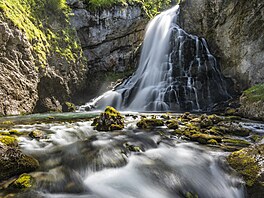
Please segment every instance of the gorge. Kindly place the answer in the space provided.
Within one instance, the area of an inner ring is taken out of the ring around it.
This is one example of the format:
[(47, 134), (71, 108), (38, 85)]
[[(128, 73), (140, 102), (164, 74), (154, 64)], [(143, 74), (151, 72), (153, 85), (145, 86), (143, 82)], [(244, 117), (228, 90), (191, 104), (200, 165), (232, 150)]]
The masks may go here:
[(264, 27), (264, 1), (187, 0), (181, 1), (137, 0), (0, 0), (0, 184), (0, 197), (39, 198), (91, 198), (168, 198), (172, 197), (189, 198), (218, 198), (222, 197), (239, 198), (262, 198), (264, 190), (264, 94), (263, 74), (264, 37), (261, 31)]

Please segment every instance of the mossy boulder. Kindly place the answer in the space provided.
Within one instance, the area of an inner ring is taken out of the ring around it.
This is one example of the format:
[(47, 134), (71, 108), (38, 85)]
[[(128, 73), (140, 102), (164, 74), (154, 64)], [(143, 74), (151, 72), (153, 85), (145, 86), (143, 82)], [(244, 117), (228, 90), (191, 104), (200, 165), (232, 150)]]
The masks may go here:
[(224, 139), (221, 141), (227, 145), (232, 146), (242, 147), (246, 147), (250, 146), (250, 143), (248, 141), (240, 139)]
[(0, 142), (8, 146), (10, 146), (14, 147), (18, 145), (17, 138), (9, 135), (0, 135)]
[(32, 131), (27, 135), (33, 139), (37, 139), (37, 140), (41, 139), (45, 139), (46, 137), (45, 133), (43, 131), (37, 130), (33, 130), (35, 131)]
[(163, 126), (164, 124), (164, 123), (161, 119), (153, 118), (142, 118), (137, 124), (137, 125), (139, 128), (148, 129), (154, 128), (158, 126)]
[(31, 187), (33, 182), (33, 179), (31, 175), (25, 173), (21, 175), (11, 184), (11, 187), (21, 189), (26, 189)]
[(207, 143), (211, 144), (212, 142), (212, 140), (214, 140), (218, 143), (220, 143), (222, 140), (222, 138), (218, 136), (216, 136), (205, 134), (200, 133), (198, 134), (194, 134), (190, 136), (190, 139), (194, 141), (196, 141), (202, 144), (209, 144)]
[(100, 114), (100, 116), (94, 119), (93, 123), (92, 124), (96, 130), (101, 131), (107, 131), (120, 130), (124, 128), (124, 120), (123, 116), (121, 116), (120, 112), (119, 112), (115, 109), (113, 107), (107, 106), (104, 112)]
[(39, 166), (39, 164), (37, 160), (30, 156), (24, 154), (19, 150), (16, 148), (7, 146), (1, 143), (0, 144), (0, 181), (20, 174), (30, 172), (36, 170)]
[(77, 108), (76, 107), (73, 103), (69, 102), (65, 102), (62, 106), (62, 111), (65, 112), (72, 112), (76, 111)]
[(246, 183), (248, 195), (249, 198), (258, 198), (263, 197), (264, 187), (264, 162), (263, 164), (264, 156), (264, 144), (259, 144), (261, 145), (255, 145), (251, 147), (245, 148), (241, 150), (231, 153), (227, 158), (227, 160), (230, 166), (235, 170), (242, 176)]
[(264, 83), (262, 83), (254, 86), (244, 91), (241, 97), (240, 96), (240, 101), (241, 105), (239, 109), (239, 112), (242, 116), (247, 117), (252, 119), (256, 119), (264, 121)]
[(200, 123), (201, 128), (206, 128), (212, 126), (214, 125), (212, 124), (214, 124), (212, 120), (207, 117), (203, 119), (202, 119)]
[(175, 119), (171, 119), (173, 120), (169, 120), (166, 122), (166, 126), (170, 129), (178, 129), (179, 127), (179, 122)]

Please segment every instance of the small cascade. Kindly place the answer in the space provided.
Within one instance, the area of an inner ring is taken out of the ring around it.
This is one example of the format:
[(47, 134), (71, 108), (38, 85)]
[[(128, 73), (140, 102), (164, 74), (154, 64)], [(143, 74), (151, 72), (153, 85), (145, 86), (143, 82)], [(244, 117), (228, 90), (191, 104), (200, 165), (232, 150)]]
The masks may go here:
[(113, 90), (107, 92), (93, 101), (81, 107), (82, 110), (88, 107), (94, 107), (100, 109), (104, 109), (108, 104), (120, 110), (143, 111), (210, 111), (214, 104), (231, 98), (227, 91), (224, 78), (219, 69), (216, 59), (210, 52), (205, 39), (187, 33), (177, 25), (179, 10), (178, 5), (168, 10), (163, 12), (154, 18), (149, 24), (146, 32), (139, 64), (138, 68), (134, 74)]

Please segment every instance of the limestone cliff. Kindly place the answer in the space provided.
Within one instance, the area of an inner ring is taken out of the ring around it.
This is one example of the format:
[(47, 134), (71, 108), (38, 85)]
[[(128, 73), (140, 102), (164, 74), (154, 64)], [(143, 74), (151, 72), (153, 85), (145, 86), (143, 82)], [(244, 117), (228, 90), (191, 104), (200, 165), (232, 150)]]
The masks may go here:
[(38, 0), (32, 1), (24, 1), (0, 0), (0, 7), (0, 82), (0, 115), (11, 115), (25, 113), (53, 111), (61, 111), (66, 101), (70, 101), (74, 92), (80, 88), (84, 79), (85, 68), (84, 66), (81, 49), (78, 43), (76, 32), (72, 29), (68, 20), (69, 9), (66, 5), (64, 0), (52, 1), (54, 0), (43, 1)]
[(89, 11), (86, 5), (81, 2), (83, 1), (70, 1), (73, 12), (73, 16), (71, 18), (71, 23), (76, 29), (81, 42), (81, 44), (85, 57), (87, 58), (89, 70), (87, 77), (86, 88), (76, 96), (82, 103), (87, 102), (87, 100), (100, 94), (105, 91), (109, 85), (110, 81), (125, 77), (127, 74), (131, 74), (135, 68), (138, 54), (137, 50), (143, 39), (145, 27), (149, 19), (147, 17), (141, 6), (137, 4), (126, 6), (119, 5), (104, 9), (99, 9), (96, 11)]
[(260, 0), (254, 0), (250, 1), (246, 0), (234, 0), (230, 1), (220, 0), (186, 0), (181, 2), (181, 26), (187, 31), (206, 38), (213, 52), (218, 58), (224, 75), (232, 78), (235, 82), (239, 91), (255, 84), (264, 82), (264, 36), (263, 32), (264, 26), (264, 1)]

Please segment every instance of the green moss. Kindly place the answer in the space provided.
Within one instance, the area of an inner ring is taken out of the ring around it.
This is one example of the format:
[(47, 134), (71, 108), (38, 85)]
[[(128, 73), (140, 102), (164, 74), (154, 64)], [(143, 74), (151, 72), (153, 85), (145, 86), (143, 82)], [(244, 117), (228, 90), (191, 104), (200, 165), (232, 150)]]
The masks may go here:
[(256, 85), (248, 89), (243, 92), (244, 96), (246, 97), (249, 102), (264, 101), (264, 84), (259, 84), (257, 85)]
[(263, 150), (264, 145), (260, 145), (261, 149), (257, 149), (255, 150), (251, 148), (249, 149), (243, 149), (239, 151), (234, 152), (230, 155), (229, 155), (227, 159), (230, 166), (234, 168), (238, 173), (242, 175), (246, 182), (247, 186), (251, 186), (254, 185), (259, 176), (259, 172), (261, 171), (261, 168), (257, 161), (253, 156), (257, 154), (259, 150)]
[(245, 140), (237, 139), (223, 139), (222, 142), (232, 146), (235, 146), (246, 147), (250, 145), (250, 143)]
[(17, 146), (17, 138), (13, 137), (14, 136), (0, 135), (0, 142), (1, 142), (6, 145), (9, 146)]
[(202, 144), (207, 144), (210, 140), (214, 139), (215, 141), (220, 142), (222, 141), (222, 138), (218, 136), (216, 136), (205, 134), (200, 133), (198, 134), (194, 134), (190, 136), (191, 140), (196, 141)]
[(5, 125), (13, 125), (14, 123), (15, 122), (11, 121), (7, 120), (9, 121), (3, 121), (2, 124)]
[(78, 57), (81, 57), (81, 48), (79, 43), (76, 39), (76, 33), (70, 26), (69, 20), (70, 10), (66, 3), (66, 0), (14, 0), (7, 0), (3, 1), (0, 1), (0, 8), (3, 12), (4, 16), (12, 21), (14, 25), (24, 32), (31, 43), (36, 54), (34, 54), (36, 61), (36, 71), (40, 67), (44, 67), (48, 64), (48, 59), (50, 56), (57, 57), (64, 59), (68, 62), (77, 62)]
[(262, 137), (261, 136), (257, 134), (253, 134), (250, 138), (252, 141), (256, 143), (261, 141), (262, 139)]
[(214, 139), (209, 139), (211, 140), (207, 141), (208, 144), (217, 145), (219, 143)]
[(76, 107), (73, 103), (69, 102), (65, 102), (66, 108), (67, 113), (68, 112), (72, 112), (76, 111), (77, 108)]
[(21, 189), (30, 188), (32, 185), (32, 177), (30, 175), (26, 174), (21, 174), (23, 175), (20, 175), (18, 179), (16, 179), (14, 183), (12, 185), (13, 187)]
[(126, 6), (136, 4), (140, 4), (142, 8), (149, 17), (151, 18), (158, 14), (162, 9), (167, 8), (171, 5), (172, 1), (173, 0), (85, 0), (85, 2), (88, 6), (89, 9), (93, 10), (107, 8), (117, 5)]
[(149, 118), (144, 118), (140, 120), (137, 124), (137, 125), (139, 128), (148, 129), (153, 128), (159, 126), (163, 126), (164, 124), (164, 122), (162, 120), (154, 118), (148, 119)]
[(129, 151), (134, 152), (142, 152), (142, 149), (138, 146), (133, 145), (128, 143), (125, 143), (124, 145)]
[(104, 112), (100, 114), (101, 115), (93, 120), (92, 126), (96, 126), (94, 128), (99, 131), (107, 131), (120, 130), (124, 128), (124, 117), (115, 109), (113, 107), (107, 106)]
[(179, 128), (179, 124), (177, 120), (175, 119), (171, 120), (168, 120), (166, 123), (167, 127), (170, 129), (178, 129)]

